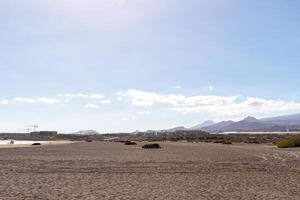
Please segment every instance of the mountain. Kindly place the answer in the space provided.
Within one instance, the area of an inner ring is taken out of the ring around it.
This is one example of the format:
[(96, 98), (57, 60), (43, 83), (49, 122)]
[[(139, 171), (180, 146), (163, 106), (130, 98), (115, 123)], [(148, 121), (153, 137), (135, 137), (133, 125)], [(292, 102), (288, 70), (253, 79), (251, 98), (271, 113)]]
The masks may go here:
[(201, 130), (208, 132), (220, 132), (220, 130), (222, 130), (226, 127), (234, 123), (234, 121), (223, 121), (218, 123), (217, 123), (213, 125), (205, 127), (204, 126)]
[(267, 128), (274, 126), (274, 125), (261, 122), (257, 119), (253, 117), (248, 117), (240, 121), (232, 123), (225, 127), (223, 127), (222, 131), (250, 131), (259, 130)]
[(188, 129), (182, 126), (177, 127), (166, 130), (169, 132), (183, 131), (188, 130)]
[(254, 117), (250, 116), (247, 117), (241, 121), (252, 122), (259, 122), (259, 120)]
[(211, 120), (206, 120), (208, 121), (204, 121), (204, 122), (188, 129), (192, 130), (200, 130), (202, 128), (214, 125), (215, 123), (215, 122)]
[(295, 131), (299, 131), (300, 129), (300, 114), (296, 114), (292, 115), (282, 116), (276, 117), (260, 119), (257, 119), (253, 117), (249, 116), (244, 119), (240, 121), (235, 122), (233, 121), (225, 121), (217, 123), (213, 125), (201, 128), (201, 130), (209, 132), (228, 132), (233, 131), (231, 132), (246, 131), (261, 131), (265, 132), (272, 131), (288, 131), (286, 130)]
[(262, 119), (259, 121), (271, 123), (273, 124), (286, 126), (287, 125), (300, 125), (300, 114), (294, 114), (295, 115), (278, 116), (280, 117), (266, 118)]
[(90, 135), (94, 135), (99, 134), (97, 131), (93, 130), (82, 130), (78, 131), (72, 134), (79, 135), (88, 135), (86, 136)]

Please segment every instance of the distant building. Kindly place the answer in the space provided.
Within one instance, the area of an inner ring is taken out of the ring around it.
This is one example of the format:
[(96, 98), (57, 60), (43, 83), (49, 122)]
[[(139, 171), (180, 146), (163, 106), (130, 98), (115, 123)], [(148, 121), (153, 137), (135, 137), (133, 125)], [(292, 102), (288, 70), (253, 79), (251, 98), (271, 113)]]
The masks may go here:
[(30, 134), (31, 136), (40, 137), (53, 137), (57, 135), (59, 133), (56, 131), (34, 131), (36, 132), (31, 132)]

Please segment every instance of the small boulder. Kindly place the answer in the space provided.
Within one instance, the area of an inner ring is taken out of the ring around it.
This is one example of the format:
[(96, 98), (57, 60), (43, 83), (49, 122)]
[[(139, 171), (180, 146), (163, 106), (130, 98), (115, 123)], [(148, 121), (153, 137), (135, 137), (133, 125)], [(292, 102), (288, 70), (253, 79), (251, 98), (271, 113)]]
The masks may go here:
[(137, 143), (130, 141), (126, 141), (125, 140), (124, 145), (137, 145)]
[(38, 146), (36, 145), (41, 145), (41, 143), (34, 143), (31, 145)]
[(153, 143), (155, 144), (146, 144), (142, 146), (142, 148), (147, 149), (160, 149), (161, 148), (159, 144)]

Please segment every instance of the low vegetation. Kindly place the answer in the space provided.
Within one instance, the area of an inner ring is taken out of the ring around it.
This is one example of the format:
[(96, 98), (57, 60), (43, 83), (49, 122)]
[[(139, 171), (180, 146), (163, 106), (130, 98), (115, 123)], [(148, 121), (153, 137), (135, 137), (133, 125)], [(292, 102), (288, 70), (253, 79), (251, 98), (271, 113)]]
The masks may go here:
[(137, 145), (137, 143), (130, 141), (126, 141), (125, 140), (124, 145)]
[(217, 140), (212, 143), (225, 144), (232, 144), (232, 142), (228, 140)]
[(251, 141), (245, 141), (245, 143), (252, 144), (259, 144), (260, 142), (255, 140), (253, 141), (249, 140)]
[(300, 147), (300, 139), (286, 139), (288, 140), (277, 141), (272, 143), (275, 145), (279, 148), (289, 148), (296, 147)]
[[(60, 140), (81, 141), (91, 142), (96, 141), (105, 141), (125, 143), (126, 141), (145, 142), (153, 143), (170, 141), (173, 142), (180, 142), (180, 141), (193, 143), (204, 142), (209, 143), (234, 144), (238, 143), (257, 144), (270, 144), (275, 141), (280, 141), (274, 143), (275, 146), (278, 142), (279, 148), (285, 148), (285, 146), (291, 147), (298, 146), (300, 139), (300, 133), (294, 133), (278, 134), (274, 133), (258, 134), (254, 133), (244, 134), (246, 133), (240, 134), (237, 133), (233, 134), (219, 134), (209, 133), (201, 131), (176, 131), (177, 132), (145, 133), (132, 134), (128, 133), (106, 134), (88, 135), (90, 136), (75, 134), (59, 134), (54, 137), (43, 137), (43, 138), (21, 133), (0, 133), (0, 139), (5, 140), (17, 140), (44, 141)], [(284, 140), (283, 144), (280, 143)]]

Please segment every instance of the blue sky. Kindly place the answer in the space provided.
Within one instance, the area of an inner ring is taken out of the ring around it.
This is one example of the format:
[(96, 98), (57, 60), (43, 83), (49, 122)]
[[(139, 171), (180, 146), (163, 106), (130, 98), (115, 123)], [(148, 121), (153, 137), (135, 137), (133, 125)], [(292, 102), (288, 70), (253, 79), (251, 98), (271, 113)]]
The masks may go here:
[(300, 2), (291, 0), (270, 0), (264, 1), (252, 0), (82, 0), (2, 0), (0, 4), (0, 104), (0, 131), (20, 131), (25, 125), (38, 123), (42, 129), (54, 129), (63, 132), (70, 132), (82, 129), (95, 129), (101, 132), (127, 131), (168, 128), (179, 125), (192, 126), (208, 119), (220, 120), (229, 119), (240, 119), (248, 115), (263, 117), (300, 112), (300, 95), (298, 91), (300, 69), (299, 40)]

